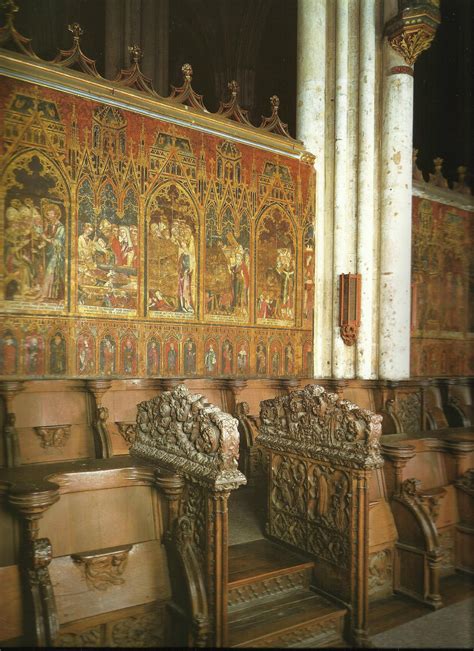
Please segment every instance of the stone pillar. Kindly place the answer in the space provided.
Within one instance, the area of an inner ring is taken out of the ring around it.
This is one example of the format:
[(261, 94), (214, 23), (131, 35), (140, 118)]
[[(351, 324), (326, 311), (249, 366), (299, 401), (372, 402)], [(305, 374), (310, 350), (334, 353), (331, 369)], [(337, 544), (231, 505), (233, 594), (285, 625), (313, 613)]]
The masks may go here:
[(360, 21), (359, 97), (358, 136), (357, 217), (357, 272), (361, 274), (361, 321), (356, 346), (356, 377), (364, 379), (376, 378), (377, 368), (377, 336), (378, 302), (377, 298), (378, 280), (378, 216), (376, 208), (378, 201), (378, 187), (376, 181), (376, 169), (377, 147), (375, 109), (378, 100), (377, 85), (377, 56), (376, 39), (378, 23), (378, 14), (373, 0), (360, 0)]
[(411, 218), (412, 184), (413, 71), (413, 66), (419, 54), (430, 45), (439, 22), (439, 10), (428, 2), (415, 4), (415, 8), (403, 9), (393, 17), (399, 6), (392, 0), (385, 0), (386, 18), (390, 18), (385, 27), (386, 38), (383, 45), (383, 95), (381, 173), (381, 212), (379, 348), (379, 378), (395, 380), (408, 378), (410, 374), (410, 310), (411, 288)]
[(335, 20), (335, 79), (334, 114), (335, 129), (334, 138), (334, 171), (333, 194), (334, 226), (333, 253), (333, 304), (336, 308), (333, 313), (332, 334), (333, 341), (332, 364), (332, 378), (345, 378), (354, 376), (354, 348), (346, 345), (340, 336), (339, 317), (339, 274), (355, 272), (356, 259), (355, 250), (356, 226), (355, 201), (357, 158), (357, 72), (359, 51), (358, 32), (358, 3), (353, 0), (337, 0)]
[(314, 317), (314, 377), (330, 377), (332, 348), (329, 334), (332, 329), (332, 256), (333, 218), (329, 206), (329, 198), (325, 192), (327, 168), (333, 158), (325, 151), (329, 146), (329, 129), (326, 91), (327, 87), (327, 15), (326, 0), (298, 0), (297, 77), (297, 137), (303, 141), (307, 149), (316, 156), (316, 190), (315, 295), (317, 307)]

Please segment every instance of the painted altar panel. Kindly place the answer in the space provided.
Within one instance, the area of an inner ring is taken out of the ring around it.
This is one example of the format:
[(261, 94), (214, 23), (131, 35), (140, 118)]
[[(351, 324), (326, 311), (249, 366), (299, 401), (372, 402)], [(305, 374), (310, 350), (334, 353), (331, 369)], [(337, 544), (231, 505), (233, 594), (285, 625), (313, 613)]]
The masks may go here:
[(474, 216), (472, 212), (427, 199), (413, 196), (412, 254), (412, 315), (411, 376), (462, 376), (474, 373), (474, 315), (473, 310), (474, 280), (474, 265), (472, 251), (474, 240)]
[(262, 377), (307, 375), (311, 353), (314, 297), (314, 171), (312, 165), (287, 155), (184, 126), (36, 85), (3, 77), (0, 95), (0, 115), (3, 131), (0, 188), (2, 255), (1, 285), (0, 376), (5, 377), (96, 377), (187, 376)]

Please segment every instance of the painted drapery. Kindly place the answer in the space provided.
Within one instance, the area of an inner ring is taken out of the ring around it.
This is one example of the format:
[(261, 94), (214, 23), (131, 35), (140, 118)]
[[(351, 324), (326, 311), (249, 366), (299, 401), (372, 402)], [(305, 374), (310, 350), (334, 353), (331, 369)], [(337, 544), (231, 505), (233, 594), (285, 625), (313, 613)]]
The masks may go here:
[(1, 116), (3, 130), (0, 201), (4, 213), (0, 224), (3, 247), (1, 300), (3, 314), (0, 347), (0, 374), (5, 377), (44, 376), (64, 377), (125, 376), (276, 376), (311, 375), (314, 295), (314, 185), (312, 165), (293, 158), (211, 134), (28, 83), (2, 77)]

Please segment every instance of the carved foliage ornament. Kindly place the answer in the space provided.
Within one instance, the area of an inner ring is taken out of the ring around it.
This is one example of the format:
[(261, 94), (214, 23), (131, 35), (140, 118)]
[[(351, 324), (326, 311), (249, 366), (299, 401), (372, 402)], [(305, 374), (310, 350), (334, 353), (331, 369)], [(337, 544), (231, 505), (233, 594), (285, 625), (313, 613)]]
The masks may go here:
[(338, 394), (328, 393), (319, 385), (308, 385), (304, 389), (294, 391), (287, 396), (283, 396), (262, 402), (260, 415), (261, 425), (259, 439), (260, 444), (273, 450), (296, 453), (315, 459), (339, 463), (354, 468), (372, 468), (381, 466), (383, 462), (380, 452), (381, 416), (360, 408), (346, 400), (339, 399)]
[(89, 588), (100, 591), (104, 591), (112, 586), (124, 584), (126, 579), (122, 578), (126, 568), (129, 552), (133, 545), (124, 548), (106, 553), (73, 554), (72, 560), (82, 569), (83, 576)]
[(37, 427), (33, 428), (40, 439), (40, 447), (47, 448), (51, 447), (56, 448), (64, 447), (66, 442), (70, 435), (71, 431), (71, 425), (67, 425), (47, 426)]
[(413, 66), (420, 54), (425, 50), (429, 48), (433, 40), (438, 26), (441, 20), (439, 8), (435, 7), (432, 3), (426, 2), (408, 8), (403, 10), (395, 17), (387, 23), (385, 31), (389, 42), (392, 48), (403, 58), (407, 65)]
[(207, 403), (201, 395), (191, 394), (185, 385), (179, 385), (172, 391), (166, 391), (154, 398), (138, 405), (137, 422), (137, 436), (131, 448), (131, 454), (153, 461), (158, 461), (167, 468), (178, 471), (185, 476), (197, 480), (210, 481), (224, 490), (245, 483), (245, 477), (237, 470), (239, 447), (238, 421), (215, 406)]

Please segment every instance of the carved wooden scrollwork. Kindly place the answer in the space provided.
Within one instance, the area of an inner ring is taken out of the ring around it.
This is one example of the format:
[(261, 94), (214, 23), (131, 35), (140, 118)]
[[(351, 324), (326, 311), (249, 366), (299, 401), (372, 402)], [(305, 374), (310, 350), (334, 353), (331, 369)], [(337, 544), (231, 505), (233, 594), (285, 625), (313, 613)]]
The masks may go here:
[(236, 419), (205, 401), (202, 396), (189, 393), (185, 385), (180, 385), (172, 391), (166, 391), (152, 400), (138, 404), (137, 423), (137, 436), (131, 448), (131, 454), (153, 461), (159, 462), (162, 466), (181, 473), (186, 477), (220, 486), (225, 490), (245, 483), (245, 478), (238, 470), (239, 436)]
[(379, 468), (383, 463), (380, 453), (379, 439), (381, 431), (381, 416), (360, 408), (348, 401), (339, 399), (338, 394), (328, 393), (321, 387), (316, 385), (308, 385), (304, 389), (292, 392), (289, 396), (284, 396), (262, 402), (260, 417), (261, 423), (259, 439), (260, 444), (276, 450), (303, 454), (312, 458), (339, 463), (355, 468)]
[(137, 433), (137, 427), (136, 423), (122, 422), (116, 422), (117, 427), (120, 434), (125, 441), (128, 445), (132, 445), (134, 443)]

